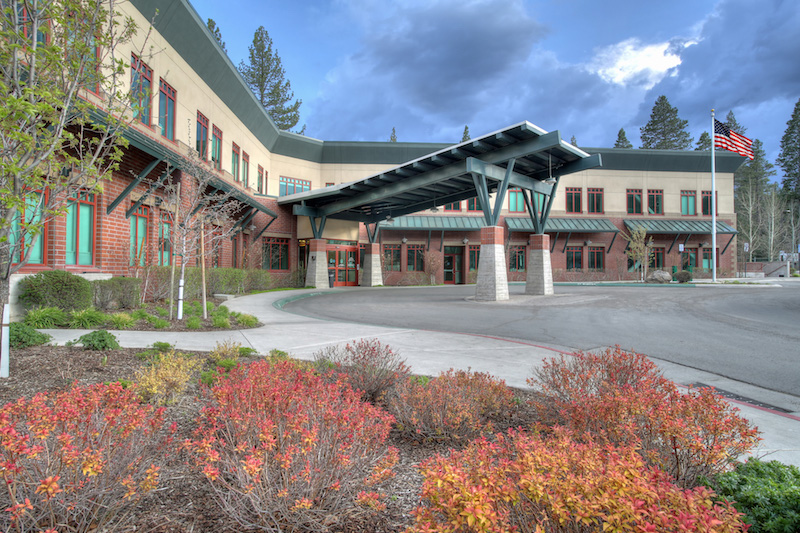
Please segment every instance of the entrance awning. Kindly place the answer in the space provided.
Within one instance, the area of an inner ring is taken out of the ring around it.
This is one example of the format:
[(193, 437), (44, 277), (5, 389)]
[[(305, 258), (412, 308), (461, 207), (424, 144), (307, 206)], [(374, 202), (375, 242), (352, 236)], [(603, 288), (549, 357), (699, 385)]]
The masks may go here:
[[(609, 219), (597, 218), (559, 218), (549, 217), (546, 222), (544, 232), (598, 233), (617, 233), (620, 231)], [(529, 217), (506, 217), (505, 221), (510, 232), (534, 232), (533, 224)]]
[[(625, 219), (624, 224), (629, 231), (639, 228), (643, 228), (648, 234), (667, 234), (696, 235), (703, 234), (710, 235), (712, 231), (711, 220), (688, 220), (636, 219)], [(737, 230), (728, 224), (722, 221), (716, 221), (716, 234), (738, 234)]]
[(482, 216), (407, 216), (399, 217), (390, 222), (384, 221), (379, 224), (381, 231), (402, 230), (435, 230), (458, 231), (479, 231), (484, 224)]

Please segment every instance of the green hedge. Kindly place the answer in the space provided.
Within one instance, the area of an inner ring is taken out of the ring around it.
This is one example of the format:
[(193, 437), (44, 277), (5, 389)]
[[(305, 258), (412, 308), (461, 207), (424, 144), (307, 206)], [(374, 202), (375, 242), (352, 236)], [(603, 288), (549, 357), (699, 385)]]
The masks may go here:
[[(220, 294), (246, 294), (252, 291), (297, 286), (303, 286), (305, 275), (299, 271), (278, 275), (265, 270), (257, 269), (207, 268), (206, 273), (207, 295)], [(171, 267), (154, 266), (142, 269), (142, 282), (141, 286), (147, 300), (161, 300), (169, 298)], [(185, 276), (184, 297), (188, 299), (200, 299), (201, 273), (199, 267), (187, 267)], [(180, 270), (176, 268), (175, 279), (175, 297), (177, 297)]]
[(114, 277), (107, 280), (97, 280), (92, 282), (94, 293), (94, 306), (99, 309), (103, 310), (124, 309), (132, 309), (138, 307), (140, 299), (142, 280), (138, 278), (120, 277)]
[(93, 292), (91, 282), (81, 277), (66, 271), (58, 270), (41, 272), (22, 279), (19, 283), (19, 299), (27, 308), (36, 307), (57, 307), (66, 311), (87, 309), (93, 305)]

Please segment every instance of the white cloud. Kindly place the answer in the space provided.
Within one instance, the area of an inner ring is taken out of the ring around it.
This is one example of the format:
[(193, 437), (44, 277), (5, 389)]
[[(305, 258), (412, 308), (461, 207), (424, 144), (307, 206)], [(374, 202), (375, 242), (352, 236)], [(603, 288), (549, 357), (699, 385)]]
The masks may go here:
[[(681, 59), (676, 50), (675, 43), (667, 42), (652, 44), (642, 44), (638, 38), (631, 38), (601, 49), (596, 53), (590, 64), (585, 66), (589, 71), (597, 74), (603, 79), (608, 82), (623, 86), (632, 85), (638, 85), (645, 89), (650, 89), (667, 75), (670, 70), (680, 65)], [(692, 45), (694, 41), (683, 43), (678, 47), (683, 48)]]

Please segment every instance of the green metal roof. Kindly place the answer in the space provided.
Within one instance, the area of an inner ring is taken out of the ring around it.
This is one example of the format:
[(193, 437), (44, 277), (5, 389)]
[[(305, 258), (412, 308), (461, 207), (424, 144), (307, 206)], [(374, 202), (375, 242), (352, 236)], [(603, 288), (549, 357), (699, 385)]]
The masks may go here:
[[(609, 219), (599, 218), (557, 218), (549, 217), (546, 222), (545, 227), (545, 232), (601, 233), (617, 233), (620, 231)], [(510, 232), (533, 232), (534, 230), (532, 222), (529, 217), (506, 217), (505, 220)]]
[[(627, 219), (623, 221), (628, 231), (633, 230), (639, 227), (643, 227), (648, 234), (711, 234), (712, 228), (710, 220), (658, 219)], [(737, 230), (725, 222), (717, 221), (717, 234), (738, 234)]]
[(404, 216), (395, 218), (392, 223), (384, 221), (379, 224), (382, 231), (393, 230), (436, 230), (471, 231), (480, 230), (484, 225), (484, 220), (483, 216), (450, 216), (452, 215), (438, 216), (431, 215), (429, 216), (422, 215), (420, 216)]
[[(641, 149), (589, 148), (581, 148), (589, 154), (601, 154), (603, 163), (603, 169), (610, 170), (655, 171), (686, 172), (703, 172), (711, 174), (711, 158), (710, 151), (688, 151)], [(746, 161), (745, 157), (723, 150), (717, 150), (715, 154), (716, 171), (723, 173), (733, 173)]]

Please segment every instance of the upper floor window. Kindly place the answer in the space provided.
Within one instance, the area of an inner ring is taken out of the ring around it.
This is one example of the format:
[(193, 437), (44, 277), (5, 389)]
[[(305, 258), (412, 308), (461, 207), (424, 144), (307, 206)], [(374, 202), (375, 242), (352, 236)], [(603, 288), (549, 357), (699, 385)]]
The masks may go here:
[(196, 149), (200, 158), (205, 162), (208, 158), (208, 145), (209, 123), (208, 118), (198, 111), (197, 114), (196, 143)]
[(547, 197), (544, 193), (535, 192), (533, 195), (533, 202), (536, 210), (541, 213), (544, 211), (545, 205), (545, 201)]
[(246, 152), (242, 152), (242, 181), (245, 188), (249, 188), (249, 156)]
[(696, 191), (681, 190), (681, 215), (696, 215)]
[(525, 205), (524, 196), (523, 192), (519, 189), (508, 189), (509, 207), (509, 212), (516, 213), (525, 213)]
[(266, 194), (264, 175), (264, 170), (262, 166), (258, 164), (257, 171), (257, 191), (262, 194)]
[(67, 209), (66, 228), (65, 264), (70, 265), (78, 265), (89, 266), (93, 265), (96, 221), (95, 211), (96, 203), (95, 194), (82, 191), (69, 200)]
[(455, 212), (460, 212), (461, 210), (461, 203), (459, 202), (454, 202), (456, 203), (451, 203), (445, 204), (443, 208), (445, 212), (446, 211)]
[(481, 211), (482, 211), (482, 207), (481, 207), (479, 199), (475, 197), (468, 200), (467, 210), (472, 212)]
[(566, 189), (566, 213), (582, 213), (581, 199), (582, 193), (582, 188), (568, 187)]
[(215, 124), (212, 129), (212, 135), (211, 158), (213, 166), (218, 170), (221, 170), (222, 146), (222, 132)]
[[(711, 191), (702, 191), (701, 195), (702, 209), (702, 215), (710, 216), (712, 212), (712, 200)], [(716, 203), (716, 214), (718, 215), (719, 212), (718, 207), (718, 201)], [(716, 194), (717, 199), (718, 200), (718, 194)]]
[(627, 214), (642, 214), (642, 189), (627, 189)]
[(160, 79), (159, 121), (159, 125), (163, 136), (170, 140), (174, 140), (175, 118), (176, 106), (176, 90), (168, 84), (162, 79)]
[(240, 148), (236, 143), (232, 143), (232, 153), (231, 174), (233, 175), (234, 181), (238, 182), (240, 179)]
[(143, 124), (150, 125), (151, 109), (150, 99), (152, 90), (152, 78), (153, 74), (152, 70), (141, 60), (137, 56), (132, 54), (131, 59), (131, 67), (132, 71), (131, 82), (131, 90), (134, 99), (133, 108), (133, 116)]
[(652, 215), (664, 215), (663, 204), (663, 190), (648, 190), (648, 213)]
[(311, 181), (280, 176), (279, 196), (284, 196), (307, 191), (310, 190)]
[(588, 213), (599, 214), (604, 213), (604, 188), (588, 188), (587, 195), (588, 204), (587, 209)]

